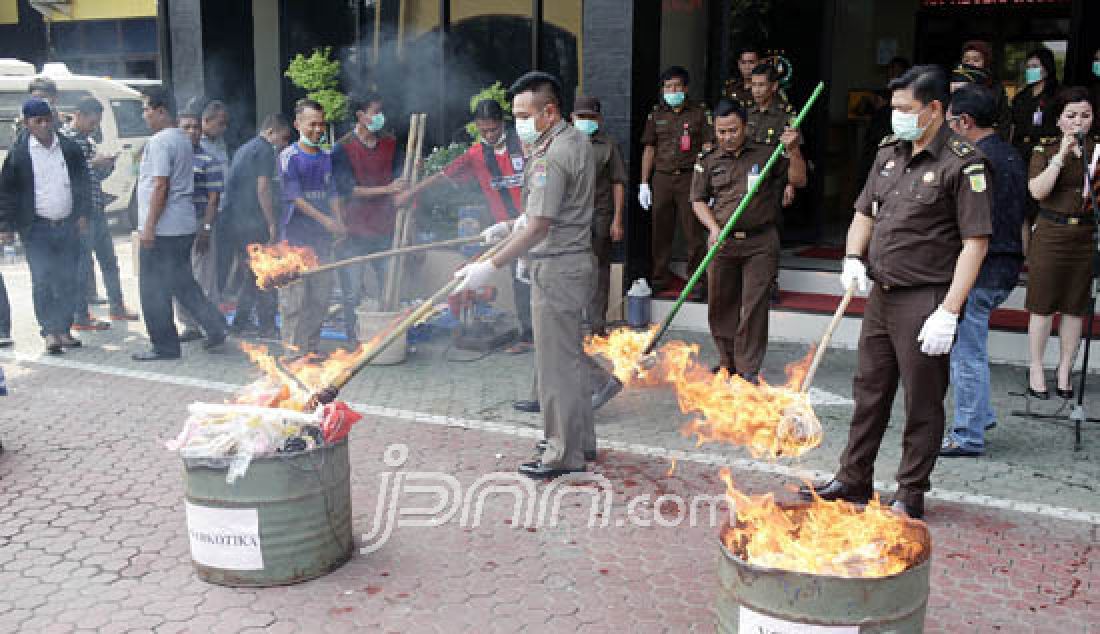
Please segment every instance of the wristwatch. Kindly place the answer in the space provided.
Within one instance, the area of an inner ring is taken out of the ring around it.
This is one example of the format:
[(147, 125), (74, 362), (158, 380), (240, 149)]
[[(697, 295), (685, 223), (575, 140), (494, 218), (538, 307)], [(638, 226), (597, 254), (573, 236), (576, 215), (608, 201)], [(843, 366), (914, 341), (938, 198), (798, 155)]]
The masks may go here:
[(212, 225), (209, 223), (204, 223), (202, 226), (202, 230), (206, 232), (211, 232), (212, 230)]

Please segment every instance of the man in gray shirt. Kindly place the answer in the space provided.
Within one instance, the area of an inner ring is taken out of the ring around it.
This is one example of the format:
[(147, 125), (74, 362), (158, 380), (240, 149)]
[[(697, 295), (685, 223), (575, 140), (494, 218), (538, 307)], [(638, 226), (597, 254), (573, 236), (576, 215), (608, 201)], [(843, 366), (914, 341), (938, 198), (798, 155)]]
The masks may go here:
[(226, 323), (218, 309), (207, 299), (191, 273), (190, 256), (198, 225), (192, 201), (194, 179), (192, 142), (175, 124), (176, 108), (173, 96), (162, 87), (152, 87), (144, 93), (143, 116), (154, 134), (146, 144), (141, 162), (138, 182), (139, 228), (141, 239), (140, 275), (139, 284), (143, 315), (152, 346), (151, 350), (134, 354), (132, 359), (140, 361), (178, 359), (181, 355), (179, 338), (174, 319), (172, 303), (173, 298), (198, 320), (206, 336), (204, 348), (210, 350), (222, 345), (226, 337)]

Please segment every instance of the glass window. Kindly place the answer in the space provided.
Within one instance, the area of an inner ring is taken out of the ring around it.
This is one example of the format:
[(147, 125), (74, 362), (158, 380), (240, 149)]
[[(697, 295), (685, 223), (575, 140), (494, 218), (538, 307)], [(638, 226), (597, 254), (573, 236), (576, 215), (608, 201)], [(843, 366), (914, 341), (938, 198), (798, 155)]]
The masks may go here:
[(0, 117), (7, 118), (17, 118), (20, 114), (23, 102), (30, 96), (24, 91), (16, 92), (5, 91), (0, 93)]
[(63, 112), (71, 112), (75, 111), (76, 107), (80, 100), (86, 97), (92, 96), (90, 92), (86, 91), (81, 91), (63, 90), (59, 92), (57, 105), (59, 110)]
[(0, 150), (8, 151), (13, 144), (16, 134), (16, 122), (13, 120), (5, 118), (0, 119)]
[(115, 52), (121, 50), (121, 43), (118, 32), (118, 21), (110, 20), (103, 21), (90, 21), (82, 24), (84, 31), (84, 50), (89, 53), (100, 54)]
[(128, 138), (149, 136), (151, 133), (142, 115), (142, 101), (138, 99), (112, 99), (110, 103), (115, 119), (119, 138)]
[(124, 50), (131, 53), (157, 53), (157, 36), (155, 19), (122, 20), (119, 24), (121, 30)]

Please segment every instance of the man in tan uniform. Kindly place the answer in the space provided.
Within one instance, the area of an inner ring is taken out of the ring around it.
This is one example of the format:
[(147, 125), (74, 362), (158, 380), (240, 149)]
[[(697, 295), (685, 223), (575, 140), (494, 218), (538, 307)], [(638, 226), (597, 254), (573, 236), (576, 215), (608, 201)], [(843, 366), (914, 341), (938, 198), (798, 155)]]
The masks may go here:
[(627, 176), (625, 165), (617, 142), (600, 127), (602, 123), (601, 104), (597, 97), (580, 96), (575, 99), (573, 114), (573, 125), (589, 136), (593, 148), (595, 176), (594, 211), (592, 227), (592, 244), (597, 266), (595, 290), (587, 314), (592, 334), (606, 335), (606, 318), (610, 280), (612, 243), (621, 241), (624, 235), (623, 214)]
[[(800, 152), (798, 131), (785, 127), (777, 139), (785, 144), (788, 157), (776, 163), (741, 216), (708, 270), (709, 294), (708, 316), (711, 331), (720, 354), (720, 367), (756, 382), (768, 342), (768, 289), (778, 269), (779, 237), (776, 224), (779, 219), (779, 200), (785, 186), (805, 184), (806, 164)], [(723, 99), (715, 110), (715, 127), (719, 148), (701, 154), (695, 166), (691, 197), (696, 215), (709, 232), (708, 244), (714, 245), (726, 222), (746, 195), (771, 155), (774, 148), (747, 138), (746, 112), (736, 103)], [(707, 202), (714, 199), (713, 209)]]
[[(831, 482), (811, 487), (823, 499), (864, 503), (871, 497), (874, 465), (900, 381), (905, 390), (905, 420), (902, 455), (897, 472), (898, 488), (890, 507), (915, 519), (924, 515), (924, 498), (942, 441), (945, 423), (944, 400), (949, 382), (949, 362), (960, 313), (979, 272), (992, 233), (991, 202), (985, 159), (970, 142), (952, 132), (944, 120), (949, 97), (947, 76), (937, 65), (916, 66), (891, 82), (894, 134), (883, 139), (866, 184), (855, 204), (856, 213), (849, 229), (841, 284), (846, 288), (856, 285), (865, 293), (874, 279), (861, 327), (857, 373), (853, 382), (854, 407), (848, 443), (840, 458), (840, 468)], [(810, 487), (803, 487), (802, 494), (809, 497)]]
[[(704, 105), (686, 99), (689, 74), (683, 67), (673, 66), (661, 74), (662, 103), (655, 106), (648, 117), (641, 140), (643, 147), (639, 203), (648, 211), (652, 205), (652, 273), (650, 284), (657, 294), (671, 287), (674, 275), (669, 268), (676, 227), (678, 221), (687, 244), (689, 273), (694, 271), (704, 257), (706, 233), (692, 211), (689, 198), (694, 159), (700, 151), (712, 145), (713, 135), (711, 115)], [(702, 298), (698, 288), (694, 299)]]
[(594, 458), (596, 442), (592, 421), (593, 397), (590, 387), (595, 375), (602, 375), (608, 390), (617, 393), (622, 385), (583, 352), (581, 325), (582, 313), (590, 302), (594, 275), (591, 233), (595, 173), (592, 146), (585, 134), (562, 119), (561, 81), (551, 75), (535, 70), (519, 78), (510, 90), (517, 133), (527, 148), (528, 162), (524, 174), (523, 198), (526, 224), (509, 235), (507, 245), (492, 258), (463, 267), (455, 276), (465, 279), (455, 292), (483, 286), (497, 270), (522, 255), (529, 260), (532, 285), (532, 308), (539, 398), (544, 424), (545, 443), (541, 459), (521, 464), (518, 472), (533, 478), (551, 478), (585, 469), (586, 454)]

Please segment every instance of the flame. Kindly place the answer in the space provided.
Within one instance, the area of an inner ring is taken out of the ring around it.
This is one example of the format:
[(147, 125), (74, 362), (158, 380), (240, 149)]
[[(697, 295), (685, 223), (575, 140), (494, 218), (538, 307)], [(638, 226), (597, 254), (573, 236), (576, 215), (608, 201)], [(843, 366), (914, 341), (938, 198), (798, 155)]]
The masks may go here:
[(274, 245), (250, 244), (247, 247), (251, 267), (257, 278), (257, 286), (264, 291), (281, 285), (294, 278), (299, 274), (319, 266), (319, 261), (313, 250), (307, 247), (293, 247), (285, 241)]
[(624, 384), (651, 385), (670, 384), (675, 391), (681, 412), (700, 416), (680, 430), (687, 436), (696, 436), (698, 446), (713, 441), (744, 446), (756, 457), (798, 456), (819, 445), (824, 434), (805, 394), (799, 390), (813, 356), (812, 349), (804, 359), (787, 366), (787, 384), (774, 387), (761, 380), (758, 385), (722, 371), (716, 374), (700, 362), (698, 345), (674, 341), (661, 346), (648, 368), (638, 362), (652, 332), (641, 332), (620, 328), (605, 337), (590, 337), (585, 344), (586, 353), (604, 356), (612, 363), (614, 373)]
[(918, 522), (902, 517), (881, 504), (876, 496), (864, 509), (843, 501), (829, 502), (816, 498), (810, 503), (786, 508), (776, 502), (773, 495), (751, 496), (736, 490), (729, 469), (723, 468), (720, 473), (728, 488), (726, 493), (735, 512), (735, 519), (723, 532), (722, 541), (730, 552), (752, 565), (804, 573), (845, 577), (883, 577), (900, 573), (926, 558), (929, 549), (925, 532)]

